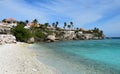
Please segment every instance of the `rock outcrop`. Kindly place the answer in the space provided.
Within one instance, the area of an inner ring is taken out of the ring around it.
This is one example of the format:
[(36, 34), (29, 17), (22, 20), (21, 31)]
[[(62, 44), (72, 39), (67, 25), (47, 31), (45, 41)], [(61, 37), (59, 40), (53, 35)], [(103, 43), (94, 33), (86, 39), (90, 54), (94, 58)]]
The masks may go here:
[(62, 40), (91, 40), (102, 39), (105, 37), (101, 36), (103, 37), (99, 36), (101, 37), (97, 36), (95, 35), (97, 34), (91, 33), (84, 33), (81, 31), (76, 31), (78, 32), (74, 31), (70, 31), (68, 30), (66, 31), (57, 31), (52, 35), (48, 35), (46, 39), (47, 42), (62, 41), (60, 40), (64, 41)]
[(74, 40), (72, 39), (76, 38), (76, 36), (75, 31), (60, 31), (62, 32), (57, 32), (59, 33), (55, 36), (57, 40)]
[(34, 43), (35, 41), (34, 37), (31, 37), (28, 41), (27, 39), (27, 43)]
[(10, 34), (11, 30), (9, 27), (3, 26), (0, 25), (0, 34)]
[(63, 35), (65, 40), (71, 40), (75, 38), (76, 38), (76, 36), (75, 31), (65, 31), (64, 33), (66, 34)]
[(14, 36), (10, 34), (0, 34), (0, 45), (5, 44), (7, 44), (16, 43), (16, 39), (15, 36)]
[(81, 31), (76, 32), (74, 31), (60, 31), (60, 33), (59, 31), (55, 37), (57, 37), (53, 39), (62, 40), (89, 40), (93, 39), (94, 40), (99, 39), (103, 39), (104, 37), (105, 36), (100, 36), (100, 37), (95, 35), (94, 33), (84, 33)]
[(47, 41), (50, 42), (54, 42), (56, 39), (55, 35), (48, 35), (47, 37)]
[(84, 40), (89, 40), (94, 38), (94, 35), (92, 34), (87, 33), (85, 34), (81, 34), (77, 33), (76, 36), (77, 39)]

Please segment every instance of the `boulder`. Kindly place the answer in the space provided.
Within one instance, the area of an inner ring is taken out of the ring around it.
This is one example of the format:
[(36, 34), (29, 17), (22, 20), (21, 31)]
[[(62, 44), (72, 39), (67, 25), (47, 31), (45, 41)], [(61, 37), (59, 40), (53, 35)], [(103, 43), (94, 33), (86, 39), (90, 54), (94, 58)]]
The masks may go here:
[(92, 39), (93, 39), (94, 35), (92, 34), (84, 34), (84, 35), (87, 40)]
[(63, 36), (64, 39), (62, 40), (66, 39), (64, 40), (71, 40), (76, 38), (76, 36), (75, 31), (65, 31), (65, 34)]
[(48, 35), (47, 40), (51, 42), (54, 42), (56, 38), (55, 35)]
[(29, 43), (34, 43), (35, 41), (34, 37), (32, 37), (26, 42)]

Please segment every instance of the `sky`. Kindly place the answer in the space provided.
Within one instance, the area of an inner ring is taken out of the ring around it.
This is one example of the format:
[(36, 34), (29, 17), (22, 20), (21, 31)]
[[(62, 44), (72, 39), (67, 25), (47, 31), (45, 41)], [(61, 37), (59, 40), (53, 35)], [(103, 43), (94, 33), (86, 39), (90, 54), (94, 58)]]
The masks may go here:
[(22, 20), (22, 21), (26, 20), (33, 21), (31, 20), (36, 19), (40, 22), (38, 23), (45, 23), (47, 22), (51, 24), (52, 23), (57, 21), (59, 22), (59, 26), (62, 27), (64, 22), (67, 22), (67, 24), (72, 21), (74, 25), (74, 27), (78, 27), (86, 29), (92, 29), (95, 27), (99, 28), (100, 29), (104, 31), (105, 36), (109, 36), (116, 37), (114, 36), (120, 37), (120, 0), (0, 0), (0, 20), (7, 18), (13, 18), (19, 21)]

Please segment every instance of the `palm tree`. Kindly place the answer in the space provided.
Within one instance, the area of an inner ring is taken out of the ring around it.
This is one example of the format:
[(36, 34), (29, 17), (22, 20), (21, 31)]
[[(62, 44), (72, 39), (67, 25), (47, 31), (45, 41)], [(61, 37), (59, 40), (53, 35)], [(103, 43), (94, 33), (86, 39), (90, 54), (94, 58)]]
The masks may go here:
[(64, 30), (67, 25), (66, 21), (65, 23), (64, 21), (64, 28), (63, 26)]
[(2, 22), (6, 22), (6, 19), (3, 19)]
[(24, 21), (19, 21), (18, 24), (25, 26), (26, 25)]
[(30, 22), (27, 20), (25, 20), (26, 25), (28, 23)]
[(52, 27), (55, 27), (55, 23), (52, 23)]
[(49, 23), (46, 23), (44, 24), (46, 28), (47, 27), (49, 26)]
[(55, 27), (56, 29), (59, 23), (57, 22), (59, 21), (56, 21)]
[(34, 27), (37, 27), (38, 21), (37, 19), (34, 19), (32, 23), (33, 28)]
[(67, 26), (69, 29), (70, 31), (71, 25), (67, 25)]
[(37, 24), (38, 22), (37, 18), (36, 20), (35, 18), (33, 21), (34, 24)]
[(27, 19), (25, 22), (26, 26), (29, 22)]
[(99, 32), (99, 28), (97, 28), (95, 27), (93, 31), (94, 33), (98, 33)]
[(76, 29), (77, 30), (79, 30), (78, 26)]
[(56, 21), (56, 25), (60, 24), (58, 23), (60, 22)]
[(71, 23), (70, 21), (70, 24), (73, 30), (73, 26), (74, 26), (72, 21)]

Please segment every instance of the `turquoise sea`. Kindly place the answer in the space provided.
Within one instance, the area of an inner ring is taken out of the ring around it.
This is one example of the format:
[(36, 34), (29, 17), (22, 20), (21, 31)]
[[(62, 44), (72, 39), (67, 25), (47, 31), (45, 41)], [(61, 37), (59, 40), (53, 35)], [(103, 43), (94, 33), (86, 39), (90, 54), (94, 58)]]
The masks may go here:
[(67, 41), (62, 41), (50, 43), (37, 43), (30, 46), (30, 47), (33, 51), (37, 53), (38, 59), (48, 65), (55, 68), (56, 69), (62, 73), (60, 74), (120, 74), (120, 39), (107, 39), (103, 40), (85, 40)]

